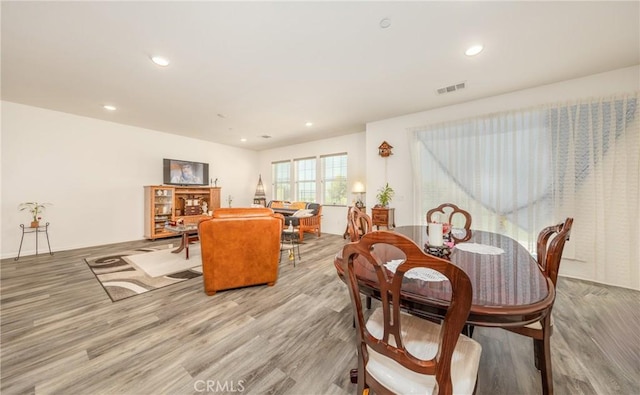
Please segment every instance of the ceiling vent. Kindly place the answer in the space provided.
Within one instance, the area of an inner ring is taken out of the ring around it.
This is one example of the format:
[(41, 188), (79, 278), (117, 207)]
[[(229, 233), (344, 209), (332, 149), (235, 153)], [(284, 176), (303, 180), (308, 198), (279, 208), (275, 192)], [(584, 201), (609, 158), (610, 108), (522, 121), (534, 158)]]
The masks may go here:
[(437, 89), (437, 93), (440, 95), (454, 92), (458, 90), (464, 89), (466, 86), (466, 82), (462, 82), (456, 84)]
[(266, 134), (261, 136), (261, 137), (265, 139), (269, 139), (273, 136), (267, 135)]

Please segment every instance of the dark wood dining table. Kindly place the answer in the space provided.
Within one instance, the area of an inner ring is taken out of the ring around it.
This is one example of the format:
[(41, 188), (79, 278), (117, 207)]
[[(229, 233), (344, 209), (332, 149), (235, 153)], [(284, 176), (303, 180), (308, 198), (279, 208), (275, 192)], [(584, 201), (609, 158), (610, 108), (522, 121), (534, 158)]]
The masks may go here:
[[(455, 247), (449, 257), (452, 263), (462, 268), (469, 277), (473, 287), (473, 299), (468, 324), (491, 327), (513, 327), (522, 326), (540, 320), (552, 305), (555, 295), (553, 285), (542, 272), (533, 256), (521, 244), (507, 236), (495, 233), (473, 230), (471, 238), (465, 243), (475, 243), (501, 248), (505, 253), (494, 255), (464, 251)], [(409, 286), (405, 295), (404, 306), (422, 315), (438, 317), (443, 317), (450, 298), (447, 282), (427, 282), (417, 281), (413, 287)], [(410, 238), (420, 246), (424, 247), (427, 241), (427, 226), (401, 226), (393, 230)], [(363, 285), (363, 293), (378, 298), (375, 273), (367, 270), (357, 271), (363, 267), (356, 264), (357, 275)], [(387, 261), (400, 258), (394, 249), (381, 250), (377, 253)], [(339, 275), (343, 277), (341, 252), (338, 252), (334, 262)]]
[[(550, 313), (555, 297), (555, 289), (551, 280), (544, 273), (536, 261), (526, 248), (510, 237), (496, 233), (475, 230), (471, 230), (471, 236), (465, 243), (479, 244), (489, 248), (498, 247), (491, 253), (481, 253), (457, 246), (453, 248), (448, 258), (453, 264), (463, 269), (471, 281), (473, 289), (473, 296), (467, 324), (475, 326), (495, 327), (500, 328), (520, 327), (543, 319)], [(410, 313), (430, 319), (444, 319), (451, 295), (451, 289), (447, 281), (426, 281), (418, 279), (408, 280), (401, 292), (401, 305)], [(361, 262), (356, 257), (353, 265), (363, 294), (380, 300), (380, 291), (375, 273), (368, 263)], [(405, 235), (426, 251), (428, 246), (427, 226), (399, 226), (392, 231)], [(386, 244), (374, 245), (376, 255), (382, 263), (404, 258), (403, 253), (398, 249)], [(335, 256), (334, 263), (339, 277), (344, 281), (344, 269), (341, 250)], [(543, 383), (543, 394), (553, 394), (553, 379)], [(548, 348), (549, 335), (544, 340)], [(544, 358), (550, 358), (547, 352)]]
[[(467, 323), (474, 326), (497, 327), (520, 327), (540, 320), (550, 312), (555, 298), (555, 291), (552, 281), (546, 277), (529, 251), (515, 240), (505, 235), (483, 231), (472, 230), (471, 238), (465, 242), (497, 247), (505, 252), (497, 254), (484, 254), (453, 248), (449, 258), (452, 263), (463, 269), (470, 279), (473, 287), (473, 299)], [(401, 305), (411, 313), (428, 318), (440, 319), (444, 317), (451, 295), (450, 287), (446, 281), (409, 280), (403, 289)], [(360, 265), (356, 257), (354, 266), (363, 294), (380, 300), (379, 286), (375, 274), (367, 264)], [(426, 226), (401, 226), (392, 230), (408, 237), (421, 247), (425, 248), (428, 238)], [(383, 263), (402, 258), (400, 250), (384, 244), (376, 247), (376, 254)], [(341, 250), (334, 259), (334, 264), (340, 278), (344, 280)], [(545, 393), (552, 392), (552, 387), (543, 389)]]

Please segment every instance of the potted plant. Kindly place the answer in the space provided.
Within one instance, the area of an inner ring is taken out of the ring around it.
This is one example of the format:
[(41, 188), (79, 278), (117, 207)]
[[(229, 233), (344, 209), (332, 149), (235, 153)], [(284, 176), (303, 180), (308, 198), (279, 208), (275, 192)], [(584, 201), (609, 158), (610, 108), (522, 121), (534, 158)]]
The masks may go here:
[(39, 221), (42, 217), (40, 215), (45, 209), (45, 207), (50, 203), (26, 202), (19, 205), (19, 211), (27, 210), (31, 213), (32, 219), (30, 226), (33, 228), (39, 227)]
[(392, 187), (391, 188), (387, 182), (386, 185), (378, 190), (378, 192), (376, 196), (379, 206), (385, 207), (389, 207), (388, 206), (391, 201), (393, 197), (395, 192)]

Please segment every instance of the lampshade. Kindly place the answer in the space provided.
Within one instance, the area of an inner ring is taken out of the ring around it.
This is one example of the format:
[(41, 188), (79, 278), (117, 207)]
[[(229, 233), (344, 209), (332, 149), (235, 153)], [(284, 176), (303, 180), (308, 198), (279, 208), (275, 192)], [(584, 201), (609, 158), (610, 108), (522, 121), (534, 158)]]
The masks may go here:
[(355, 182), (352, 189), (352, 193), (364, 193), (365, 191), (365, 187), (363, 183), (358, 181), (359, 182)]

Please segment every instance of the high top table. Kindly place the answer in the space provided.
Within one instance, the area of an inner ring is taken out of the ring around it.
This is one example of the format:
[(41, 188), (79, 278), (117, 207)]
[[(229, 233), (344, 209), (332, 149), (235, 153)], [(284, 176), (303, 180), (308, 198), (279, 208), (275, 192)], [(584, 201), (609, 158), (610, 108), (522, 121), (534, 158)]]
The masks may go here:
[[(526, 249), (516, 241), (504, 235), (481, 231), (472, 231), (472, 238), (464, 243), (475, 248), (471, 243), (500, 248), (503, 252), (495, 255), (466, 251), (455, 247), (449, 258), (451, 262), (464, 270), (471, 280), (473, 291), (472, 304), (467, 324), (488, 327), (520, 327), (546, 318), (550, 312), (555, 298), (553, 283), (543, 274), (536, 261)], [(452, 293), (447, 282), (413, 280), (408, 282), (402, 294), (402, 306), (412, 313), (427, 318), (443, 319)], [(375, 273), (360, 265), (356, 259), (354, 266), (361, 285), (361, 293), (380, 300), (379, 286)], [(411, 239), (424, 249), (427, 241), (427, 226), (402, 226), (394, 229), (395, 232), (403, 234)], [(382, 244), (375, 246), (376, 255), (384, 262), (402, 258), (400, 250)], [(549, 352), (544, 353), (540, 369), (547, 369), (549, 382), (543, 384), (543, 393), (548, 394), (553, 393), (550, 358)], [(334, 258), (334, 264), (340, 278), (344, 280), (344, 273), (342, 265), (342, 250)], [(546, 333), (544, 342), (548, 351), (549, 333)]]

